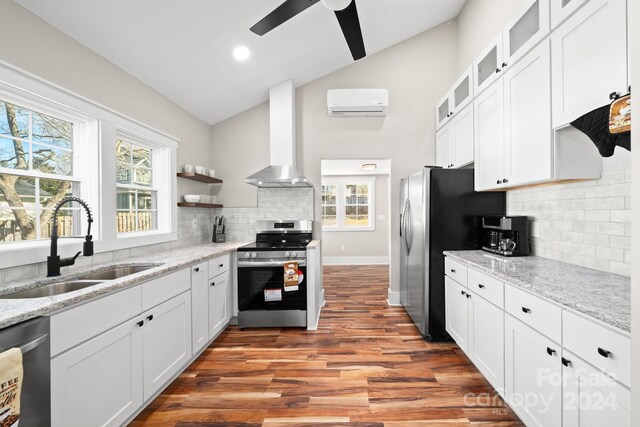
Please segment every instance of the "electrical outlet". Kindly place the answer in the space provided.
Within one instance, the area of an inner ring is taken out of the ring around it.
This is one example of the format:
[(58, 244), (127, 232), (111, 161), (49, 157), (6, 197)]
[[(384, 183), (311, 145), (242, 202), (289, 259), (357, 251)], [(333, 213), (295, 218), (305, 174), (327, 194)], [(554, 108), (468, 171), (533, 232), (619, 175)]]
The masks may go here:
[(198, 222), (197, 218), (194, 218), (192, 221), (192, 229), (197, 229), (198, 227)]

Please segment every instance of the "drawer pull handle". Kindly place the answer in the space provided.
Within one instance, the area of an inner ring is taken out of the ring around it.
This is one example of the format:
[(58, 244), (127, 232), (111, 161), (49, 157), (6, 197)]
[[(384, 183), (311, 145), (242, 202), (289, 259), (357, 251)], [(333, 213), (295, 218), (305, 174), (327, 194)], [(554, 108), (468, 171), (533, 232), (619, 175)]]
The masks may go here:
[(557, 350), (552, 349), (549, 347), (547, 347), (547, 354), (551, 356), (555, 355), (556, 351)]
[(525, 313), (527, 313), (527, 314), (531, 312), (531, 310), (530, 309), (526, 307), (522, 307), (522, 311)]
[(152, 321), (154, 317), (153, 315), (149, 315), (148, 317), (147, 315), (147, 320), (150, 321)]
[(609, 358), (611, 354), (611, 352), (606, 350), (599, 347), (598, 348), (598, 353), (602, 356), (606, 358)]
[(144, 325), (144, 321), (142, 320), (138, 322), (137, 323), (138, 327), (142, 327)]
[(480, 289), (484, 289), (485, 287), (486, 286), (482, 284), (478, 284), (478, 286)]
[(194, 272), (198, 272), (201, 270), (199, 268), (195, 268), (194, 271)]
[(450, 269), (451, 273), (456, 273), (456, 270), (454, 269)]
[(571, 365), (571, 361), (563, 357), (561, 359), (562, 363), (565, 367), (569, 367)]
[(211, 284), (212, 287), (216, 285), (215, 284), (217, 283), (213, 282)]

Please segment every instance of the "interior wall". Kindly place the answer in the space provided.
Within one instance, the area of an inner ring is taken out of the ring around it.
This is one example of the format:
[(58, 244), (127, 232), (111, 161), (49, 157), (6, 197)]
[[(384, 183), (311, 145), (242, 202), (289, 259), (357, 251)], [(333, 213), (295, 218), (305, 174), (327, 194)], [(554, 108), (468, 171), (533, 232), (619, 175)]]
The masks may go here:
[[(435, 163), (435, 123), (434, 110), (445, 89), (455, 81), (456, 32), (455, 22), (441, 25), (321, 78), (297, 88), (296, 96), (297, 132), (297, 165), (317, 189), (321, 184), (321, 159), (360, 159), (364, 157), (391, 159), (390, 187), (391, 191), (390, 219), (391, 229), (399, 222), (399, 191), (400, 179), (414, 172), (424, 165)], [(340, 118), (328, 117), (326, 109), (326, 93), (329, 88), (387, 88), (390, 94), (390, 106), (386, 117), (372, 118)], [(224, 150), (224, 145), (230, 141), (238, 143), (249, 129), (254, 129), (268, 123), (268, 108), (262, 106), (243, 113), (213, 127), (213, 153)], [(233, 166), (229, 165), (224, 173), (224, 192), (231, 182), (242, 185), (250, 165), (267, 165), (269, 132), (265, 129), (251, 141), (241, 141), (242, 153)], [(399, 253), (400, 243), (398, 233), (391, 233), (391, 290), (399, 291)], [(240, 206), (255, 205), (255, 191), (243, 190), (233, 195), (228, 194), (220, 199), (226, 206)], [(315, 191), (315, 234), (320, 233), (320, 192)], [(224, 166), (220, 160), (213, 163), (217, 171)]]
[(480, 52), (496, 37), (501, 30), (529, 0), (467, 0), (457, 20), (457, 75), (461, 75), (472, 63)]
[[(190, 114), (164, 96), (116, 66), (106, 59), (63, 33), (11, 0), (0, 0), (0, 15), (3, 19), (0, 28), (0, 60), (30, 73), (177, 138), (181, 141), (177, 152), (178, 170), (185, 162), (210, 167), (211, 161), (210, 126)], [(201, 194), (207, 189), (196, 183), (180, 180), (178, 186), (178, 194), (194, 193)]]
[[(375, 230), (367, 231), (322, 231), (323, 260), (325, 264), (336, 263), (354, 262), (355, 257), (360, 258), (360, 262), (367, 263), (367, 262), (388, 263), (389, 251), (389, 180), (388, 176), (380, 175), (375, 177), (375, 211), (373, 219), (375, 223)], [(329, 179), (335, 179), (350, 178), (346, 176), (330, 176)]]

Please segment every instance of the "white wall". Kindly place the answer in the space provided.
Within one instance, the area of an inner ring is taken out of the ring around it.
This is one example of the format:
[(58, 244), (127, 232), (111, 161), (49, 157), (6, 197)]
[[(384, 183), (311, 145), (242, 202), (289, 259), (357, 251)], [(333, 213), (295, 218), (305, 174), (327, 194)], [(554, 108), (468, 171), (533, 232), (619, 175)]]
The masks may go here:
[[(375, 223), (375, 230), (367, 231), (326, 231), (322, 232), (323, 254), (323, 259), (334, 263), (342, 261), (337, 258), (346, 258), (346, 261), (355, 257), (362, 257), (364, 262), (368, 259), (376, 259), (382, 263), (386, 257), (388, 263), (389, 251), (389, 176), (380, 175), (375, 177), (375, 215), (373, 219)], [(349, 177), (332, 176), (328, 179), (340, 179)], [(384, 215), (384, 219), (378, 220), (379, 215)], [(340, 250), (343, 245), (345, 250)]]
[[(390, 223), (392, 228), (399, 222), (399, 180), (425, 165), (435, 163), (435, 136), (434, 107), (446, 88), (455, 81), (456, 25), (444, 24), (321, 78), (297, 88), (297, 165), (317, 189), (321, 182), (321, 159), (391, 158), (390, 186), (391, 190)], [(238, 144), (235, 150), (239, 152), (233, 165), (224, 164), (227, 160), (214, 161), (215, 170), (224, 170), (225, 185), (221, 193), (221, 201), (227, 206), (242, 206), (255, 205), (255, 191), (242, 183), (252, 166), (260, 167), (268, 164), (268, 128), (258, 129), (268, 123), (268, 108), (261, 106), (214, 126), (212, 133), (214, 153), (234, 149), (224, 144)], [(326, 115), (326, 93), (329, 88), (378, 87), (388, 89), (390, 94), (389, 114), (383, 118), (333, 118)], [(399, 287), (399, 238), (396, 233), (391, 233), (391, 288), (397, 291)], [(315, 218), (320, 218), (320, 193), (315, 191)], [(227, 188), (238, 188), (238, 194), (226, 194)], [(319, 221), (315, 222), (316, 237), (320, 231)], [(250, 141), (242, 137), (249, 133), (253, 135)]]
[[(181, 140), (177, 153), (178, 169), (186, 162), (211, 167), (211, 128), (151, 88), (10, 0), (0, 0), (0, 15), (2, 22), (0, 29), (0, 60), (152, 127), (171, 135)], [(97, 254), (92, 257), (78, 259), (76, 267), (85, 267), (94, 263), (126, 259), (132, 256), (156, 252), (162, 249), (198, 242), (209, 237), (210, 210), (178, 208), (178, 242)], [(44, 275), (44, 262), (24, 266), (0, 270), (0, 286), (15, 280)], [(197, 183), (178, 180), (178, 194), (196, 193), (200, 195), (209, 191), (207, 187)], [(198, 218), (199, 226), (195, 231), (191, 227), (192, 218)]]

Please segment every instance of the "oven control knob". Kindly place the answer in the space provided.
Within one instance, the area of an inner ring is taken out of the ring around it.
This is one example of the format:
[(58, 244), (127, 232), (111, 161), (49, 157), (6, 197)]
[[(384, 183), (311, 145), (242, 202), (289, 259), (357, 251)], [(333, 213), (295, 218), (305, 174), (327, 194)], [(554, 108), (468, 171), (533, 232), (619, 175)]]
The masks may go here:
[(292, 258), (296, 258), (297, 257), (297, 253), (296, 252), (292, 252), (291, 255)]
[(251, 255), (252, 258), (257, 258), (257, 254), (256, 252), (252, 252)]
[(290, 257), (290, 253), (289, 252), (285, 252), (285, 258), (289, 258)]
[(248, 252), (246, 253), (245, 254), (245, 258), (250, 258), (251, 256), (252, 255)]

